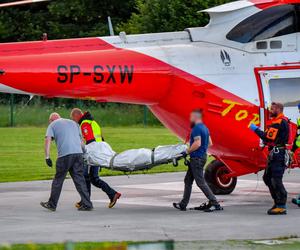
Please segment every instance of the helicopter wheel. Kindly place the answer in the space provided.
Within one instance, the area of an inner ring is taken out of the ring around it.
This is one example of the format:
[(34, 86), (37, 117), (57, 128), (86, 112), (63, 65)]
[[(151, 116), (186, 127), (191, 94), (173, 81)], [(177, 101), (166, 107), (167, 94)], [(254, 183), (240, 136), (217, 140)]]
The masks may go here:
[(235, 188), (237, 183), (237, 177), (226, 177), (226, 175), (230, 173), (230, 171), (225, 164), (220, 161), (216, 160), (215, 160), (208, 164), (206, 168), (205, 173), (205, 179), (212, 191), (215, 195), (224, 195), (231, 194)]

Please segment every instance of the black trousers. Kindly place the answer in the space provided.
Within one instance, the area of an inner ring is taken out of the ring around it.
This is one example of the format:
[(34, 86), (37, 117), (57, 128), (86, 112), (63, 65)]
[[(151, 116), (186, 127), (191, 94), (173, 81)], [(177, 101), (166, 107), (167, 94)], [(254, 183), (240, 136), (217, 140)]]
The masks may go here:
[(84, 173), (83, 154), (72, 154), (62, 157), (58, 158), (56, 164), (56, 173), (52, 183), (51, 194), (49, 199), (49, 203), (52, 207), (56, 208), (61, 192), (64, 181), (68, 172), (69, 172), (71, 177), (80, 196), (83, 204), (88, 207), (92, 207), (93, 206), (91, 201), (89, 195), (85, 181), (84, 177)]
[(286, 166), (285, 165), (285, 150), (281, 149), (276, 153), (277, 152), (275, 152), (272, 157), (269, 158), (268, 165), (265, 171), (263, 178), (264, 182), (268, 187), (271, 195), (274, 201), (274, 204), (278, 206), (285, 206), (287, 201), (287, 192), (283, 184), (283, 177), (285, 170)]
[(207, 159), (207, 157), (202, 157), (204, 158), (192, 158), (191, 157), (190, 162), (184, 181), (184, 185), (185, 184), (183, 197), (181, 203), (180, 201), (181, 206), (186, 207), (188, 205), (190, 198), (191, 195), (193, 182), (195, 181), (197, 185), (211, 203), (214, 205), (218, 204), (217, 200), (215, 196), (207, 184), (205, 180), (203, 172), (204, 172), (204, 167), (206, 163)]
[(86, 183), (88, 190), (90, 196), (91, 194), (91, 184), (92, 184), (96, 187), (101, 189), (106, 193), (109, 198), (109, 199), (113, 199), (116, 193), (116, 191), (112, 188), (104, 181), (99, 177), (99, 167), (97, 166), (89, 166), (91, 167), (85, 166), (84, 176), (85, 178)]

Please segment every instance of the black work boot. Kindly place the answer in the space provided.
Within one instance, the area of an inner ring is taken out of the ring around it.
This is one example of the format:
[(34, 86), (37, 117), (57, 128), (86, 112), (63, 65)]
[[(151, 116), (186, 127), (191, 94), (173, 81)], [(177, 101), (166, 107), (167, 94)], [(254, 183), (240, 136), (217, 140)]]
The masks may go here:
[(53, 212), (56, 211), (56, 208), (50, 205), (49, 202), (40, 202), (40, 205), (45, 208)]
[(88, 206), (82, 204), (78, 209), (78, 211), (92, 211), (93, 209), (93, 205), (92, 207), (88, 207)]
[(181, 211), (186, 211), (186, 207), (182, 206), (181, 203), (173, 203), (173, 207)]

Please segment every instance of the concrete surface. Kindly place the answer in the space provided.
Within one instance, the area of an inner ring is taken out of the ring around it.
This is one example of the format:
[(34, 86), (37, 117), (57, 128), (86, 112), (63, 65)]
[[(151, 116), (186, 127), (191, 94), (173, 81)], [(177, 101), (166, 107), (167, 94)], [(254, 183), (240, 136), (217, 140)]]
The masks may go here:
[[(29, 242), (59, 242), (68, 240), (77, 241), (115, 241), (128, 240), (133, 241), (156, 240), (166, 240), (173, 239), (178, 241), (205, 240), (250, 239), (265, 239), (285, 236), (300, 235), (300, 209), (289, 202), (289, 210), (287, 216), (266, 216), (266, 211), (272, 204), (268, 191), (262, 182), (260, 176), (252, 175), (240, 178), (236, 189), (231, 195), (218, 197), (226, 210), (209, 214), (197, 211), (181, 212), (172, 208), (172, 202), (180, 200), (182, 194), (184, 173), (170, 173), (168, 174), (144, 175), (109, 177), (104, 179), (123, 194), (122, 198), (114, 209), (107, 209), (108, 200), (104, 193), (97, 189), (93, 190), (93, 198), (95, 210), (91, 212), (79, 212), (74, 207), (74, 202), (79, 199), (71, 180), (66, 180), (57, 212), (50, 212), (41, 207), (38, 202), (48, 200), (51, 182), (47, 181), (8, 183), (0, 183), (0, 243)], [(289, 194), (289, 199), (300, 191), (300, 170), (293, 170), (290, 174), (286, 174), (285, 181)], [(195, 186), (190, 206), (195, 206), (206, 200)]]

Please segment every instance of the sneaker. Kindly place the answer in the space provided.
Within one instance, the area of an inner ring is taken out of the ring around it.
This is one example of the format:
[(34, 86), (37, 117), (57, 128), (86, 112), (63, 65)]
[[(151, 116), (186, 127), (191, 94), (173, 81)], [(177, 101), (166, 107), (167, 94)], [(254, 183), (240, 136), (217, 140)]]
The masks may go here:
[(77, 209), (81, 207), (82, 206), (82, 202), (80, 201), (76, 203), (75, 202), (75, 206)]
[(45, 208), (53, 212), (57, 211), (56, 210), (56, 208), (51, 206), (49, 203), (50, 202), (40, 202), (40, 205)]
[(113, 208), (117, 202), (117, 200), (121, 197), (121, 193), (118, 193), (118, 191), (110, 201), (109, 206), (108, 204), (108, 208)]
[(196, 210), (203, 211), (211, 208), (212, 205), (210, 201), (202, 203), (200, 206), (194, 208), (193, 210)]
[(300, 208), (300, 200), (296, 198), (293, 198), (292, 201), (292, 203), (299, 206)]
[(78, 209), (78, 211), (92, 211), (93, 209), (93, 207), (89, 207), (85, 205), (81, 205)]
[(183, 206), (179, 203), (173, 203), (173, 207), (181, 211), (186, 211), (186, 207)]
[(216, 205), (212, 205), (208, 208), (203, 210), (205, 212), (209, 212), (220, 211), (224, 210), (222, 206), (219, 204), (214, 204)]
[(287, 210), (286, 208), (274, 207), (276, 208), (272, 208), (267, 211), (267, 214), (270, 215), (285, 215), (287, 214)]

